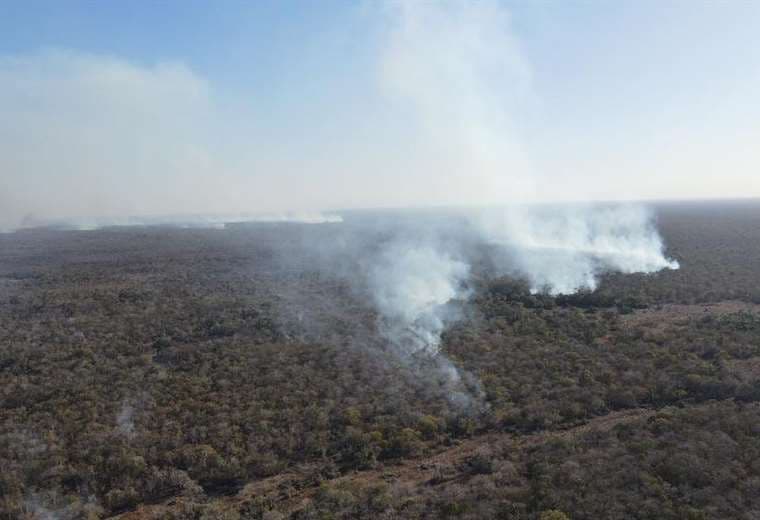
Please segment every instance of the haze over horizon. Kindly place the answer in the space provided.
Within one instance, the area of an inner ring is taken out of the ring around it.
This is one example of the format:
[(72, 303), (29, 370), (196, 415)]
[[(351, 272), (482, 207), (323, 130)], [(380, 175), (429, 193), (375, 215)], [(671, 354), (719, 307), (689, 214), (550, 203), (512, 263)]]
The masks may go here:
[(30, 216), (37, 219), (163, 215), (252, 213), (317, 215), (324, 210), (376, 207), (415, 207), (602, 200), (613, 201), (760, 197), (760, 150), (755, 145), (760, 137), (760, 55), (755, 44), (760, 12), (758, 4), (670, 2), (547, 4), (492, 1), (476, 2), (330, 2), (312, 6), (295, 2), (108, 4), (38, 1), (0, 5), (0, 136), (0, 229), (11, 229)]

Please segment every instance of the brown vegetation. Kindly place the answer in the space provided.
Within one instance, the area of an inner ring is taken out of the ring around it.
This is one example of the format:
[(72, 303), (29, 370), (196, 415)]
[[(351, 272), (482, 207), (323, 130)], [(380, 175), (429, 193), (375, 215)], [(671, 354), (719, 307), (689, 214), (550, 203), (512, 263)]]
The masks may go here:
[(32, 231), (0, 237), (0, 518), (43, 518), (52, 512), (61, 518), (339, 518), (753, 518), (760, 514), (760, 380), (760, 208), (741, 204), (722, 208), (669, 206), (659, 209), (659, 224), (682, 269), (649, 275), (607, 275), (597, 292), (557, 297), (530, 294), (521, 280), (480, 277), (469, 312), (444, 334), (444, 350), (454, 363), (482, 385), (483, 396), (474, 407), (455, 406), (447, 397), (450, 388), (387, 353), (374, 334), (375, 314), (344, 280), (310, 267), (310, 258), (291, 259), (305, 232), (299, 226), (265, 226), (224, 230), (134, 229), (80, 233)]

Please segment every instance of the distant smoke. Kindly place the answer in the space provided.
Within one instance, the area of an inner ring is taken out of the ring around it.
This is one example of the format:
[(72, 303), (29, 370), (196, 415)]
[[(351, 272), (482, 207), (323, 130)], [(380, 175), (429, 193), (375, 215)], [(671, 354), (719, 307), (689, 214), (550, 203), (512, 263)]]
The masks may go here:
[[(133, 216), (253, 212), (320, 211), (328, 209), (498, 203), (505, 198), (525, 200), (527, 161), (520, 142), (516, 115), (530, 105), (530, 71), (513, 35), (508, 11), (497, 2), (459, 2), (380, 2), (367, 8), (365, 39), (345, 57), (360, 66), (344, 68), (326, 50), (325, 65), (352, 77), (313, 76), (311, 67), (304, 68), (307, 41), (294, 42), (305, 54), (294, 54), (292, 81), (270, 84), (273, 99), (263, 95), (231, 95), (228, 86), (181, 62), (136, 63), (124, 57), (65, 50), (51, 50), (0, 56), (0, 229), (15, 229), (29, 215), (44, 222), (93, 216), (114, 218)], [(100, 224), (85, 221), (81, 227), (89, 229)]]
[(614, 206), (537, 206), (514, 208), (498, 213), (493, 211), (483, 215), (481, 223), (487, 240), (504, 248), (507, 258), (512, 261), (516, 272), (529, 278), (533, 291), (544, 291), (554, 294), (575, 292), (582, 289), (596, 289), (599, 275), (608, 272), (637, 273), (650, 273), (665, 269), (679, 269), (678, 262), (665, 257), (663, 242), (654, 225), (651, 213), (644, 207), (637, 205), (618, 205)]
[(60, 219), (39, 219), (29, 216), (25, 219), (15, 228), (0, 229), (0, 232), (11, 232), (20, 229), (36, 228), (40, 227), (64, 230), (83, 231), (91, 231), (113, 227), (135, 227), (158, 226), (181, 228), (204, 229), (223, 229), (229, 224), (254, 223), (296, 223), (309, 224), (338, 223), (342, 222), (342, 216), (333, 213), (311, 212), (281, 212), (277, 213), (215, 215), (186, 215), (115, 217), (83, 217)]

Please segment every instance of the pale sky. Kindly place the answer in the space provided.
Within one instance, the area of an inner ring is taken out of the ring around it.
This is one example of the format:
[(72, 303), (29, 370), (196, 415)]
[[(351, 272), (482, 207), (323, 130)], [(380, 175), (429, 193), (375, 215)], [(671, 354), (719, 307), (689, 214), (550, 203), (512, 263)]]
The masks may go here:
[(246, 212), (309, 211), (363, 207), (500, 204), (517, 201), (608, 200), (760, 197), (760, 3), (747, 1), (425, 2), (160, 1), (100, 2), (18, 1), (0, 2), (0, 228), (11, 228), (30, 214), (38, 218)]

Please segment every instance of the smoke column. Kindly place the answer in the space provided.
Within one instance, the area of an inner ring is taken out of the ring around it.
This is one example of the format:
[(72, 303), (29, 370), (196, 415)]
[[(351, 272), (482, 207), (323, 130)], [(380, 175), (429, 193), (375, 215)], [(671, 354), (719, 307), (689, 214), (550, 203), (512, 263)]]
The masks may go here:
[(405, 166), (412, 180), (423, 174), (427, 183), (426, 203), (445, 204), (502, 204), (506, 201), (523, 201), (535, 199), (535, 185), (530, 161), (519, 136), (521, 124), (536, 101), (531, 86), (531, 70), (512, 31), (510, 12), (499, 2), (485, 0), (476, 2), (452, 1), (430, 2), (395, 2), (390, 4), (390, 28), (383, 46), (380, 71), (381, 85), (389, 99), (402, 107), (409, 114), (416, 153)]
[(374, 303), (379, 315), (378, 330), (401, 360), (410, 366), (424, 383), (439, 388), (450, 404), (460, 411), (471, 412), (483, 406), (483, 393), (479, 381), (470, 373), (455, 366), (441, 349), (441, 336), (447, 326), (459, 317), (459, 311), (452, 303), (466, 300), (471, 292), (466, 286), (470, 273), (470, 266), (435, 245), (396, 239), (385, 246), (369, 272), (369, 284)]
[(438, 251), (431, 245), (414, 245), (402, 242), (391, 243), (381, 254), (379, 261), (370, 271), (370, 285), (376, 306), (381, 316), (380, 330), (383, 335), (404, 354), (411, 355), (418, 353), (438, 354), (440, 345), (440, 337), (453, 312), (445, 306), (453, 300), (465, 299), (468, 293), (464, 285), (469, 274), (469, 266), (446, 253)]

